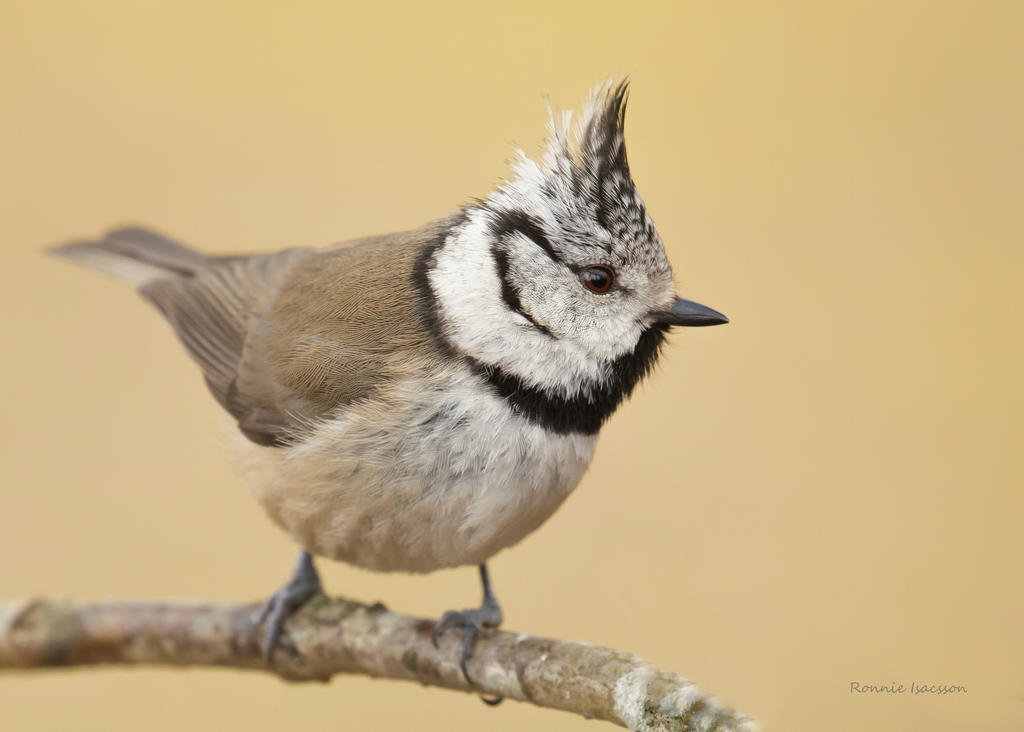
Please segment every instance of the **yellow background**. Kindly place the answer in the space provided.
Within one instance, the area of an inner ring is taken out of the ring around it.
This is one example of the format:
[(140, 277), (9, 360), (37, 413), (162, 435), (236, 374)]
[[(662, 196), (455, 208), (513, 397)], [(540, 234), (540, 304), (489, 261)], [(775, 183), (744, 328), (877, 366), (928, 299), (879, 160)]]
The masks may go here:
[[(730, 326), (675, 334), (657, 373), (605, 429), (595, 463), (577, 493), (544, 528), (491, 564), (509, 628), (629, 649), (682, 674), (776, 730), (1018, 730), (1024, 728), (1021, 445), (1024, 228), (1024, 5), (1016, 2), (691, 2), (633, 7), (624, 2), (376, 5), (369, 3), (4, 2), (0, 6), (0, 290), (3, 333), (0, 486), (0, 595), (248, 600), (265, 596), (283, 581), (293, 562), (293, 544), (266, 520), (226, 461), (211, 397), (160, 317), (120, 285), (39, 254), (43, 247), (131, 221), (151, 225), (207, 251), (249, 251), (328, 242), (415, 226), (486, 192), (504, 174), (515, 143), (537, 152), (546, 122), (542, 95), (574, 108), (598, 80), (628, 71), (634, 79), (627, 130), (632, 169), (673, 260), (681, 292), (728, 313)], [(253, 673), (122, 669), (0, 676), (0, 713), (4, 730), (596, 729), (596, 724), (512, 702), (491, 710), (471, 696), (358, 677), (299, 687)], [(380, 576), (323, 562), (328, 590), (426, 615), (478, 602), (476, 573), (469, 568), (426, 576)], [(967, 696), (851, 696), (850, 681), (962, 684)]]

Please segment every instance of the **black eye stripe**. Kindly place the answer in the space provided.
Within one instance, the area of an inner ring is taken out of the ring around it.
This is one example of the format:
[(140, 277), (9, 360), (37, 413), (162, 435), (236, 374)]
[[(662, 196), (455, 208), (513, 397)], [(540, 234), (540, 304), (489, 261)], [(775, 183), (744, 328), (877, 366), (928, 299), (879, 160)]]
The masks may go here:
[(495, 245), (492, 249), (492, 255), (494, 259), (498, 275), (501, 282), (501, 292), (502, 298), (508, 308), (512, 311), (518, 313), (527, 319), (533, 326), (546, 335), (553, 337), (549, 329), (535, 319), (524, 307), (517, 291), (512, 282), (510, 275), (508, 253), (499, 245)]
[(491, 221), (491, 230), (494, 237), (499, 240), (516, 232), (521, 233), (535, 243), (551, 259), (560, 264), (564, 264), (545, 234), (539, 221), (525, 213), (520, 211), (498, 213)]

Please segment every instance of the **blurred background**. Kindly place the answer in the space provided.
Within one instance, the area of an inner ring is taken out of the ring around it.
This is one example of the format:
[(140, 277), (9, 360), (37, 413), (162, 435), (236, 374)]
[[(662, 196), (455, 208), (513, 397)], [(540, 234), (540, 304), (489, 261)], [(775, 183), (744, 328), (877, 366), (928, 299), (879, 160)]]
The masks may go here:
[[(0, 412), (0, 595), (245, 600), (264, 598), (287, 578), (296, 548), (264, 516), (226, 460), (213, 399), (160, 317), (122, 285), (41, 255), (43, 247), (131, 222), (152, 226), (209, 252), (257, 251), (412, 228), (491, 190), (518, 144), (536, 154), (545, 131), (544, 94), (561, 108), (576, 108), (593, 85), (611, 75), (632, 74), (627, 134), (632, 172), (669, 249), (682, 293), (726, 312), (730, 326), (675, 334), (656, 374), (605, 428), (594, 465), (575, 495), (541, 530), (491, 563), (508, 628), (632, 650), (779, 730), (1018, 730), (1024, 728), (1024, 593), (1021, 580), (1024, 214), (1024, 5), (1010, 2), (545, 3), (488, 7), (480, 3), (47, 2), (2, 1), (0, 8), (0, 207), (3, 408)], [(337, 677), (330, 685), (290, 685), (261, 674), (206, 670), (96, 669), (0, 676), (3, 727), (10, 730), (353, 729), (596, 730), (594, 723), (512, 702), (491, 710), (471, 696), (396, 682)], [(326, 562), (320, 565), (329, 591), (428, 616), (479, 601), (476, 573), (469, 568), (425, 576), (377, 575)], [(963, 684), (969, 693), (951, 696), (857, 696), (852, 683)]]

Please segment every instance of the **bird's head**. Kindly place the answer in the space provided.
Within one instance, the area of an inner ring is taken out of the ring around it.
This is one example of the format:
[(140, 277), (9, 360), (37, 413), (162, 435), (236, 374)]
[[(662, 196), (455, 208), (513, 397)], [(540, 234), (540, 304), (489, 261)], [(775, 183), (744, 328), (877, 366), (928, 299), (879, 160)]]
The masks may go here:
[(624, 123), (628, 86), (623, 82), (597, 87), (574, 124), (571, 113), (551, 115), (550, 132), (542, 158), (536, 162), (519, 150), (512, 176), (479, 204), (466, 208), (466, 218), (438, 252), (430, 278), (439, 302), (444, 333), (449, 342), (482, 366), (514, 380), (519, 388), (533, 389), (559, 399), (608, 402), (598, 425), (651, 367), (670, 325), (709, 325), (728, 322), (720, 313), (676, 296), (672, 273), (663, 245), (630, 176), (625, 147)]

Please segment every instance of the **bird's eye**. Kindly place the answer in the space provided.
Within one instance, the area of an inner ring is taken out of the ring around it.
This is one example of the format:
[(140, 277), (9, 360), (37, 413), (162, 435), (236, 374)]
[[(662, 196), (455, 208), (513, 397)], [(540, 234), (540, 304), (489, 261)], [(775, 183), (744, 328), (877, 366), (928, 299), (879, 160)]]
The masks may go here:
[(613, 283), (613, 275), (611, 270), (602, 266), (591, 266), (579, 272), (579, 277), (584, 286), (593, 292), (598, 293), (605, 293), (609, 291)]

